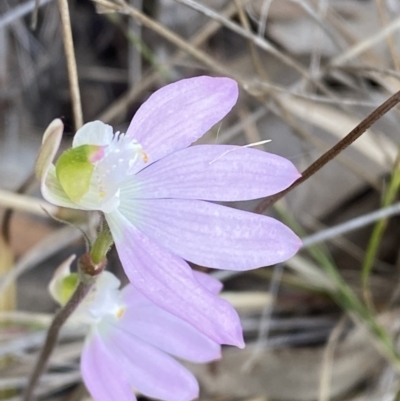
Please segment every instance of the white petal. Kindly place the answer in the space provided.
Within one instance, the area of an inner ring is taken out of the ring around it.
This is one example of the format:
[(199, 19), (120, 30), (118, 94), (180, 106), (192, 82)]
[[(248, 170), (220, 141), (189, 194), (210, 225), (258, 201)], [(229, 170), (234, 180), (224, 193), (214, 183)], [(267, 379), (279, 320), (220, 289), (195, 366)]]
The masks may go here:
[(113, 138), (113, 128), (110, 126), (99, 121), (94, 121), (85, 124), (77, 131), (74, 137), (73, 142), (73, 147), (90, 144), (91, 145), (104, 146), (110, 144)]

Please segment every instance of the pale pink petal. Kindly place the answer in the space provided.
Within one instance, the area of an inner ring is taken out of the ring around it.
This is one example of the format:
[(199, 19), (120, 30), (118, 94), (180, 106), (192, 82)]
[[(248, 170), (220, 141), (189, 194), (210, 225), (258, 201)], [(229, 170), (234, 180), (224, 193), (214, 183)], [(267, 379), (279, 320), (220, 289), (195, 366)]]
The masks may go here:
[(256, 199), (272, 195), (285, 189), (301, 176), (295, 166), (288, 160), (279, 156), (251, 148), (223, 145), (198, 145), (174, 153), (160, 160), (138, 173), (134, 180), (130, 181), (124, 190), (130, 197), (141, 198), (163, 198), (198, 199), (216, 201), (232, 201)]
[(162, 350), (180, 358), (195, 362), (206, 362), (220, 358), (220, 345), (210, 339), (187, 322), (157, 306), (149, 300), (132, 285), (128, 285), (122, 291), (122, 299), (126, 306), (126, 310), (119, 323), (120, 327), (127, 332), (133, 333), (144, 341)]
[(149, 299), (157, 305), (171, 313), (185, 320), (209, 337), (218, 343), (235, 345), (240, 347), (244, 346), (240, 321), (236, 312), (230, 304), (214, 295), (203, 287), (194, 277), (192, 271), (185, 261), (171, 253), (139, 231), (118, 212), (106, 215), (123, 267), (132, 284)]
[(300, 239), (287, 227), (278, 221), (272, 218), (203, 201), (193, 200), (163, 199), (125, 200), (120, 204), (120, 212), (136, 227), (150, 238), (170, 251), (184, 259), (203, 266), (231, 270), (246, 270), (279, 263), (287, 260), (297, 252), (301, 245)]
[[(189, 401), (198, 397), (199, 388), (195, 377), (185, 368), (174, 359), (163, 352), (148, 344), (137, 337), (126, 332), (116, 322), (109, 333), (108, 322), (103, 319), (100, 329), (106, 333), (103, 338), (104, 344), (120, 366), (122, 367), (124, 374), (131, 386), (146, 396), (167, 401)], [(118, 378), (119, 371), (113, 373), (114, 378)], [(119, 397), (115, 396), (114, 400), (122, 401)]]
[(236, 103), (238, 95), (237, 83), (229, 78), (215, 78), (203, 76), (181, 80), (160, 89), (150, 96), (148, 100), (141, 106), (133, 118), (126, 134), (131, 136), (141, 144), (148, 157), (149, 164), (173, 152), (188, 146), (202, 136), (228, 113)]
[(112, 352), (104, 343), (98, 332), (94, 330), (86, 339), (81, 358), (81, 370), (83, 379), (86, 386), (95, 401), (136, 401), (133, 388), (128, 381), (124, 365)]
[(221, 282), (210, 275), (202, 272), (197, 271), (193, 271), (194, 276), (198, 282), (211, 292), (215, 294), (217, 294), (222, 290), (223, 286), (222, 282)]

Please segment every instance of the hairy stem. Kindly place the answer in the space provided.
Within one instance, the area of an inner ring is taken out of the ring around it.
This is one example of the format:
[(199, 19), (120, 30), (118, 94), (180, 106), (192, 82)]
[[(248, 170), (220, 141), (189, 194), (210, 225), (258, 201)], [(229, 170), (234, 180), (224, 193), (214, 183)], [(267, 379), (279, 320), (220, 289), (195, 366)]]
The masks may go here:
[(92, 264), (96, 266), (106, 259), (106, 256), (110, 248), (113, 244), (113, 238), (111, 234), (110, 230), (105, 220), (102, 222), (102, 227), (90, 251), (90, 256)]

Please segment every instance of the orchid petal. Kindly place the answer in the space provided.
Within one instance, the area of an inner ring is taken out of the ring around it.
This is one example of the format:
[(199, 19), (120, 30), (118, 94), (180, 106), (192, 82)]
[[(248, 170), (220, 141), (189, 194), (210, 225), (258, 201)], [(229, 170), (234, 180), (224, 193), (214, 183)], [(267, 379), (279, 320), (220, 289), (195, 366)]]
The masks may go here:
[(223, 288), (223, 284), (221, 282), (210, 275), (202, 272), (197, 271), (193, 271), (193, 274), (197, 281), (204, 287), (209, 291), (214, 294), (218, 294), (222, 289)]
[(83, 145), (90, 145), (105, 146), (110, 144), (113, 138), (113, 128), (109, 125), (105, 124), (100, 121), (94, 121), (85, 124), (77, 131), (73, 139), (72, 147), (74, 148)]
[(104, 343), (102, 339), (97, 331), (93, 331), (86, 339), (81, 358), (81, 370), (83, 379), (88, 390), (96, 401), (135, 401), (136, 399), (132, 387), (127, 380), (126, 373), (124, 366), (116, 356), (112, 354), (110, 349)]
[(62, 188), (55, 174), (55, 168), (52, 163), (60, 146), (64, 126), (61, 120), (55, 119), (47, 128), (43, 136), (43, 141), (36, 163), (36, 174), (41, 183), (41, 188), (42, 196), (50, 203), (59, 206), (70, 208), (80, 208), (69, 199)]
[[(168, 401), (189, 401), (198, 397), (199, 388), (195, 377), (185, 368), (174, 359), (163, 352), (125, 331), (116, 323), (111, 327), (110, 323), (104, 318), (100, 325), (99, 330), (105, 332), (103, 339), (105, 345), (110, 351), (115, 359), (122, 368), (125, 376), (130, 384), (141, 393), (150, 397)], [(118, 373), (113, 372), (113, 376), (118, 378)], [(121, 400), (119, 397), (115, 396), (114, 400)]]
[(122, 291), (122, 299), (127, 306), (126, 310), (119, 323), (122, 329), (137, 336), (146, 342), (168, 353), (180, 358), (195, 362), (206, 362), (220, 358), (220, 345), (210, 339), (187, 322), (159, 307), (150, 301), (143, 295), (133, 285), (128, 285)]
[[(63, 127), (61, 120), (54, 120), (46, 130), (43, 138), (43, 142), (36, 165), (36, 173), (41, 182), (41, 191), (44, 198), (49, 202), (55, 205), (74, 209), (93, 210), (100, 210), (104, 209), (103, 201), (99, 197), (97, 188), (92, 181), (88, 191), (78, 203), (73, 202), (64, 191), (56, 175), (55, 167), (52, 163), (61, 142)], [(77, 133), (74, 140), (74, 146), (79, 146), (87, 140), (92, 141), (94, 145), (102, 145), (111, 140), (113, 136), (111, 127), (98, 121), (84, 125)]]
[(165, 198), (198, 199), (214, 201), (232, 201), (256, 199), (272, 195), (285, 189), (301, 176), (295, 166), (288, 160), (279, 156), (258, 150), (243, 147), (223, 145), (198, 145), (174, 153), (160, 160), (138, 173), (134, 180), (129, 183), (129, 193), (135, 197), (146, 198)]
[(203, 287), (195, 278), (188, 264), (180, 258), (170, 253), (139, 231), (118, 212), (105, 215), (115, 241), (119, 256), (125, 271), (132, 284), (150, 300), (160, 307), (185, 320), (216, 342), (222, 344), (236, 345), (240, 347), (244, 346), (240, 321), (236, 312), (230, 304), (214, 295)]
[(79, 203), (72, 202), (66, 194), (59, 181), (57, 178), (54, 165), (51, 165), (48, 170), (47, 174), (41, 188), (43, 197), (49, 202), (56, 205), (73, 209), (88, 210), (101, 210), (105, 207), (102, 203), (102, 199), (100, 199), (95, 185), (91, 182), (88, 192), (83, 196)]
[(60, 119), (54, 119), (47, 128), (43, 135), (42, 141), (42, 145), (39, 152), (35, 165), (35, 172), (38, 179), (42, 180), (47, 173), (47, 171), (51, 165), (59, 148), (62, 138), (63, 131), (64, 125)]
[[(142, 105), (134, 116), (128, 129), (127, 134), (138, 141), (142, 146), (144, 151), (148, 157), (148, 161), (152, 163), (175, 151), (185, 148), (202, 136), (228, 113), (237, 101), (238, 93), (237, 83), (229, 78), (215, 78), (203, 76), (178, 81), (160, 89), (150, 96), (148, 100)], [(143, 162), (142, 167), (146, 166)]]
[(43, 197), (49, 202), (55, 205), (68, 208), (77, 209), (84, 209), (81, 206), (71, 201), (65, 192), (58, 180), (56, 176), (55, 166), (51, 164), (43, 177), (41, 184), (41, 192)]
[(85, 195), (80, 199), (78, 203), (73, 202), (67, 195), (61, 185), (56, 175), (55, 166), (51, 165), (46, 173), (42, 182), (41, 188), (42, 196), (50, 203), (55, 205), (73, 209), (86, 210), (100, 210), (106, 213), (113, 209), (113, 202), (115, 202), (113, 197), (110, 202), (106, 202), (99, 196), (98, 189), (93, 180), (91, 180), (89, 189)]
[(163, 199), (128, 200), (124, 198), (119, 211), (138, 229), (154, 241), (184, 259), (203, 266), (231, 270), (246, 270), (279, 263), (287, 260), (297, 252), (301, 245), (300, 239), (287, 227), (278, 221), (272, 218), (207, 202), (195, 200)]

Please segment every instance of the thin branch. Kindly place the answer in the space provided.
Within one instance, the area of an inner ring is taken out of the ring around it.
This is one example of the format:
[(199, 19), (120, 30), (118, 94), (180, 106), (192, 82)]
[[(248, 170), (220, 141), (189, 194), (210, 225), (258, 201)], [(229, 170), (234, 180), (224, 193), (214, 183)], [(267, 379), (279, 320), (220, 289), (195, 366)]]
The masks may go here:
[(271, 205), (276, 202), (289, 192), (308, 179), (344, 150), (363, 134), (377, 121), (400, 102), (400, 91), (398, 91), (370, 114), (363, 120), (348, 134), (332, 148), (325, 153), (303, 172), (301, 178), (296, 181), (287, 189), (277, 194), (262, 200), (253, 211), (257, 213), (262, 213)]
[(58, 0), (61, 17), (63, 32), (64, 48), (66, 57), (72, 102), (73, 107), (74, 121), (76, 130), (78, 130), (83, 124), (82, 108), (80, 94), (77, 70), (72, 33), (69, 9), (68, 4), (68, 0)]

